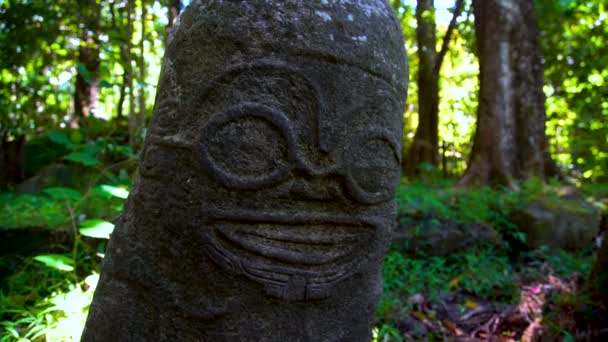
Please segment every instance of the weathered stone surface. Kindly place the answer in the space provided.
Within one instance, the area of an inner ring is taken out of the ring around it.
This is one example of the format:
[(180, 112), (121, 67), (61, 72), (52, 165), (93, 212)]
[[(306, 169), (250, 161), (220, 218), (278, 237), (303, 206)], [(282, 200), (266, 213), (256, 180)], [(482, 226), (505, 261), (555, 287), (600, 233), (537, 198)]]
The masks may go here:
[(575, 196), (571, 196), (554, 200), (542, 198), (525, 207), (514, 210), (510, 217), (511, 221), (517, 225), (522, 232), (526, 233), (526, 247), (533, 249), (542, 246), (560, 249), (575, 250), (587, 247), (592, 243), (600, 231), (600, 211), (582, 198)]
[(57, 163), (53, 164), (50, 164), (44, 167), (33, 176), (27, 179), (16, 186), (16, 191), (22, 193), (38, 194), (45, 188), (58, 186), (69, 187), (75, 185), (74, 179), (79, 179), (79, 172), (65, 165)]
[(82, 341), (368, 341), (375, 308), (380, 295), (382, 262), (395, 223), (396, 209), (394, 194), (399, 179), (403, 105), (407, 82), (405, 53), (398, 21), (385, 0), (253, 0), (233, 1), (196, 1), (183, 13), (169, 39), (159, 85), (154, 114), (129, 202), (114, 232)]
[(498, 247), (503, 246), (503, 241), (501, 235), (492, 227), (482, 223), (464, 223), (451, 220), (434, 218), (430, 217), (412, 220), (406, 217), (402, 217), (393, 236), (392, 247), (412, 257), (416, 257), (445, 256), (449, 254), (487, 245), (492, 245)]

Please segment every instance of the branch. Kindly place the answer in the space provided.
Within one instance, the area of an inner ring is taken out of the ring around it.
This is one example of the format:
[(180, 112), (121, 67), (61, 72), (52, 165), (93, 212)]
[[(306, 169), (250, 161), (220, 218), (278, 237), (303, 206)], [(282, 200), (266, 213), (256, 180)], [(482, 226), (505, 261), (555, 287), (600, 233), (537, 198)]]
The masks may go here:
[(443, 40), (441, 49), (438, 54), (436, 60), (434, 67), (434, 71), (435, 75), (438, 75), (444, 58), (447, 53), (448, 48), (452, 33), (456, 26), (456, 21), (458, 17), (461, 14), (464, 7), (464, 0), (456, 0), (456, 1), (452, 18), (450, 22)]

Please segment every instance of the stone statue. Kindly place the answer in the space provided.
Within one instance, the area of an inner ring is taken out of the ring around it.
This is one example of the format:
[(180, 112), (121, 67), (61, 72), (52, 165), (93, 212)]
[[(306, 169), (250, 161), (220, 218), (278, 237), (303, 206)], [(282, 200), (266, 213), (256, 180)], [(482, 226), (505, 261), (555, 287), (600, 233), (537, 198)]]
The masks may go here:
[(153, 115), (135, 182), (124, 212), (113, 234), (82, 341), (369, 341), (375, 308), (381, 292), (383, 255), (389, 243), (396, 216), (395, 190), (399, 181), (403, 108), (407, 84), (407, 67), (400, 23), (385, 0), (198, 0), (185, 9), (169, 38)]

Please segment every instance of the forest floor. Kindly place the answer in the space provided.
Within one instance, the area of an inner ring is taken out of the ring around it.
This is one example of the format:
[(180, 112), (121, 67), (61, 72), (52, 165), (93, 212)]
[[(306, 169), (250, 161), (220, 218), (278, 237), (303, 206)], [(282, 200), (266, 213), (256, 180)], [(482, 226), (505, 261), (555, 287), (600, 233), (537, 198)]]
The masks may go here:
[(540, 260), (529, 260), (526, 271), (538, 273), (536, 277), (525, 279), (513, 279), (518, 292), (517, 301), (494, 300), (471, 294), (466, 291), (442, 294), (432, 299), (420, 293), (402, 300), (409, 306), (409, 313), (394, 321), (395, 331), (378, 340), (426, 341), (431, 340), (476, 341), (551, 341), (555, 340), (574, 341), (593, 341), (608, 337), (608, 329), (597, 329), (580, 327), (586, 323), (582, 317), (581, 298), (579, 294), (584, 279), (581, 273), (575, 272), (567, 277), (559, 277), (548, 262), (537, 262)]

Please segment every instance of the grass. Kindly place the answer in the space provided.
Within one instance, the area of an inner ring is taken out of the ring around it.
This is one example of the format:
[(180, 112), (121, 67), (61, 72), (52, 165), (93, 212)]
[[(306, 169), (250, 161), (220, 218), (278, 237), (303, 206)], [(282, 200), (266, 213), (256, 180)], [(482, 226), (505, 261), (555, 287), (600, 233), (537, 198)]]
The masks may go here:
[(90, 192), (78, 198), (53, 195), (46, 193), (37, 195), (8, 192), (0, 193), (0, 227), (9, 229), (14, 228), (43, 227), (53, 229), (69, 226), (73, 219), (72, 215), (83, 217), (106, 218), (110, 219), (119, 214), (122, 209), (123, 202), (119, 199), (106, 193), (99, 188), (95, 188)]

